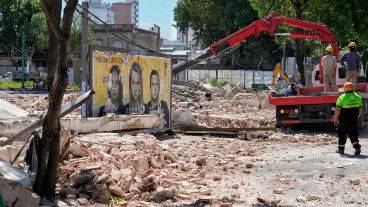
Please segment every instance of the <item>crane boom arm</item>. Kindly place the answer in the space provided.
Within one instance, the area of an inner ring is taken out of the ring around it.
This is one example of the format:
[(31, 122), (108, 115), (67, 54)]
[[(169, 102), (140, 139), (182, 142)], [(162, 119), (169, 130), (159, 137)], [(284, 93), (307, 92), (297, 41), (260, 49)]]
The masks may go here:
[(335, 36), (329, 28), (325, 25), (284, 17), (276, 13), (273, 13), (265, 18), (258, 20), (234, 33), (214, 43), (208, 48), (204, 50), (205, 52), (197, 57), (188, 60), (184, 62), (181, 62), (173, 66), (173, 73), (175, 74), (189, 68), (198, 63), (198, 59), (203, 60), (209, 58), (218, 56), (236, 47), (241, 43), (254, 36), (259, 36), (263, 31), (267, 32), (271, 36), (279, 35), (275, 32), (280, 25), (286, 25), (295, 27), (311, 31), (310, 33), (306, 33), (294, 32), (283, 34), (292, 37), (290, 38), (311, 39), (320, 39), (324, 43), (330, 43), (334, 50), (334, 55), (338, 60), (338, 48)]

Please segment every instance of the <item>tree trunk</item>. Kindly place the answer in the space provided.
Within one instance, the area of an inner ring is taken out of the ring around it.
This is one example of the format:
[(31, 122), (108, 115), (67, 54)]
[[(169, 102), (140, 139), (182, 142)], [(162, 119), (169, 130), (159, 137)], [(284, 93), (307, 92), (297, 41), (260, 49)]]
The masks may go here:
[[(303, 45), (303, 40), (299, 39), (295, 39), (295, 56), (296, 62), (298, 69), (299, 74), (300, 72), (300, 82), (304, 85), (306, 84), (304, 70), (304, 55), (302, 51)], [(296, 19), (302, 20), (302, 13), (303, 11), (301, 7), (302, 7), (302, 4), (298, 1), (295, 2), (294, 6), (296, 17)], [(300, 33), (300, 30), (296, 30), (299, 31)]]
[(47, 114), (43, 126), (42, 138), (40, 144), (40, 152), (38, 156), (38, 166), (36, 179), (33, 187), (34, 191), (42, 197), (45, 197), (49, 199), (54, 199), (58, 164), (60, 160), (60, 129), (59, 114), (63, 98), (67, 85), (68, 76), (67, 75), (68, 49), (68, 45), (70, 37), (72, 20), (75, 9), (78, 2), (77, 0), (69, 0), (66, 6), (65, 6), (63, 19), (61, 28), (59, 22), (51, 12), (52, 6), (48, 0), (42, 0), (42, 4), (48, 24), (57, 39), (58, 45), (58, 52), (57, 65), (51, 90), (49, 94), (49, 105)]
[(44, 193), (47, 198), (53, 198), (55, 193), (55, 189), (57, 170), (58, 164), (60, 160), (60, 125), (58, 116), (60, 111), (63, 98), (67, 85), (68, 75), (67, 77), (68, 44), (68, 40), (59, 41), (59, 54), (57, 72), (55, 75), (56, 77), (54, 80), (52, 91), (52, 100), (50, 103), (49, 109), (51, 112), (48, 117), (48, 123), (51, 123), (51, 125), (47, 125), (43, 130), (47, 133), (42, 137), (46, 137), (52, 140), (48, 163), (47, 164), (47, 169), (46, 174), (44, 180), (49, 182), (43, 182), (43, 189)]
[[(47, 74), (47, 89), (50, 94), (52, 86), (52, 85), (54, 78), (57, 65), (57, 59), (58, 41), (49, 24), (48, 23), (48, 28), (49, 38), (48, 43), (49, 41), (48, 56), (48, 60), (47, 65), (48, 69)], [(61, 15), (61, 11), (62, 1), (60, 0), (48, 0), (50, 5), (52, 9), (51, 12), (55, 18), (59, 25), (60, 23)]]
[(39, 163), (37, 172), (38, 172), (34, 186), (35, 192), (49, 199), (54, 199), (57, 169), (60, 157), (60, 125), (58, 117), (66, 87), (68, 78), (67, 73), (67, 63), (68, 39), (63, 41), (59, 41), (59, 54), (55, 76), (52, 89), (50, 95), (50, 101), (47, 114), (43, 126), (43, 130), (41, 142), (41, 149), (39, 157)]
[(298, 69), (299, 74), (300, 72), (300, 82), (304, 85), (305, 85), (306, 81), (305, 82), (304, 66), (304, 54), (302, 52), (303, 43), (302, 42), (300, 39), (296, 39), (295, 42), (295, 54), (296, 62)]

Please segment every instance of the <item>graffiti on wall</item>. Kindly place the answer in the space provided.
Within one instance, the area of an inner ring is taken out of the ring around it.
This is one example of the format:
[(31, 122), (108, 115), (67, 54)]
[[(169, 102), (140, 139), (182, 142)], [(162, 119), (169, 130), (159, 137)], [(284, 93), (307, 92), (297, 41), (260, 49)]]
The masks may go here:
[(103, 51), (94, 50), (92, 54), (92, 68), (91, 72), (92, 78), (92, 86), (95, 91), (92, 106), (92, 116), (96, 117), (103, 116), (109, 113), (120, 114), (154, 114), (160, 117), (161, 121), (161, 127), (170, 127), (171, 91), (171, 62), (170, 58), (152, 56), (136, 55), (126, 53)]

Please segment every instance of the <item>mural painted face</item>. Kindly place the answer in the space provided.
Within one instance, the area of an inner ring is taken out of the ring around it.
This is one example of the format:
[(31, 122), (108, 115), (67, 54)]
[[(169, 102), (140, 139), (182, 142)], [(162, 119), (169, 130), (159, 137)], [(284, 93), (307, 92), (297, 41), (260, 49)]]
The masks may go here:
[(158, 100), (159, 97), (160, 87), (159, 79), (157, 75), (152, 75), (151, 78), (150, 88), (151, 90), (151, 96), (152, 100)]
[(140, 100), (139, 99), (141, 87), (140, 78), (139, 74), (137, 72), (133, 71), (132, 75), (131, 86), (132, 98), (136, 101)]
[(118, 72), (114, 71), (111, 74), (110, 84), (109, 82), (108, 87), (110, 88), (108, 88), (111, 100), (115, 102), (116, 101), (118, 101), (119, 93), (121, 93), (121, 91), (119, 91), (119, 85), (120, 83), (119, 76)]

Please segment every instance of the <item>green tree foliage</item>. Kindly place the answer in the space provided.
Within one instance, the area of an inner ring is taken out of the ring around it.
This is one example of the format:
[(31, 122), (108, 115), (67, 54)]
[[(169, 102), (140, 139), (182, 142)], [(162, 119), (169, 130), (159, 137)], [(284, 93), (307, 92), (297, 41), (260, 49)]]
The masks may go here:
[[(46, 19), (41, 7), (40, 0), (16, 0), (12, 1), (6, 0), (0, 0), (0, 11), (1, 15), (0, 24), (0, 47), (9, 55), (21, 55), (21, 38), (22, 32), (26, 32), (26, 43), (28, 47), (28, 50), (45, 52), (48, 48), (48, 32)], [(81, 53), (81, 35), (82, 31), (81, 20), (81, 15), (76, 14), (73, 18), (73, 25), (71, 35), (70, 50), (77, 53)], [(94, 41), (92, 30), (90, 27), (89, 32), (89, 40)]]
[(22, 32), (30, 29), (29, 25), (30, 25), (33, 15), (42, 11), (38, 0), (15, 0), (11, 1), (7, 0), (0, 0), (0, 11), (1, 15), (0, 26), (0, 47), (4, 50), (10, 55), (19, 54), (20, 52), (18, 48), (21, 43), (21, 38)]
[[(81, 54), (82, 48), (81, 49), (82, 37), (82, 17), (79, 13), (75, 13), (73, 18), (73, 22), (71, 32), (70, 46), (70, 50), (76, 53), (77, 53)], [(88, 40), (89, 44), (93, 45), (96, 41), (94, 37), (93, 30), (93, 23), (89, 23), (88, 28)]]
[(27, 42), (35, 46), (37, 50), (43, 51), (47, 49), (48, 47), (48, 39), (47, 24), (46, 19), (43, 12), (41, 12), (33, 15), (31, 21), (31, 31), (29, 36), (28, 34)]
[(367, 15), (368, 1), (360, 1), (354, 0), (350, 1), (336, 0), (321, 0), (319, 4), (317, 0), (313, 0), (313, 4), (311, 4), (310, 11), (306, 14), (308, 19), (320, 22), (327, 25), (333, 30), (336, 35), (341, 51), (346, 48), (350, 41), (356, 41), (358, 45), (358, 51), (362, 56), (362, 60), (364, 67), (368, 60), (368, 19)]
[(174, 10), (174, 19), (179, 30), (184, 31), (190, 27), (194, 30), (195, 35), (200, 42), (205, 45), (209, 45), (218, 40), (251, 23), (257, 18), (257, 13), (251, 6), (248, 1), (240, 0), (234, 0), (230, 1), (224, 0), (179, 0)]
[[(368, 45), (368, 20), (367, 15), (368, 1), (362, 1), (354, 0), (350, 1), (342, 0), (308, 0), (302, 13), (302, 19), (308, 21), (324, 24), (328, 26), (335, 34), (340, 47), (346, 47), (350, 40), (357, 40), (360, 52), (366, 55), (366, 49)], [(275, 0), (272, 5), (272, 0), (250, 0), (254, 8), (258, 11), (260, 16), (266, 15), (267, 10), (272, 6), (269, 12), (276, 12), (289, 17), (295, 17), (296, 15), (295, 10), (290, 2), (294, 0)], [(322, 55), (321, 45), (313, 43), (312, 41), (308, 41), (307, 44), (310, 44), (311, 48), (305, 47), (310, 51), (305, 53), (308, 55)]]
[[(287, 0), (283, 1), (279, 0), (271, 0), (273, 1), (265, 0), (250, 0), (252, 4), (255, 8), (261, 15), (267, 15), (268, 12), (273, 11), (277, 12), (287, 17), (295, 18), (301, 20), (305, 20), (304, 15), (310, 6), (312, 0)], [(308, 47), (303, 39), (294, 39), (294, 45), (295, 57), (299, 72), (300, 76), (300, 80), (302, 84), (305, 84), (304, 59), (305, 55), (310, 51), (310, 47)], [(290, 30), (300, 32), (303, 30), (297, 28)]]
[[(206, 47), (219, 40), (258, 20), (257, 11), (255, 11), (247, 0), (178, 0), (176, 7), (174, 9), (174, 18), (177, 28), (182, 31), (186, 31), (190, 27), (193, 29), (195, 37), (199, 43)], [(248, 40), (246, 43), (232, 53), (232, 57), (227, 59), (228, 63), (233, 65), (238, 68), (241, 64), (245, 66), (255, 68), (262, 57), (271, 65), (278, 61), (279, 61), (281, 52), (276, 44), (270, 37), (265, 35), (258, 38)]]

